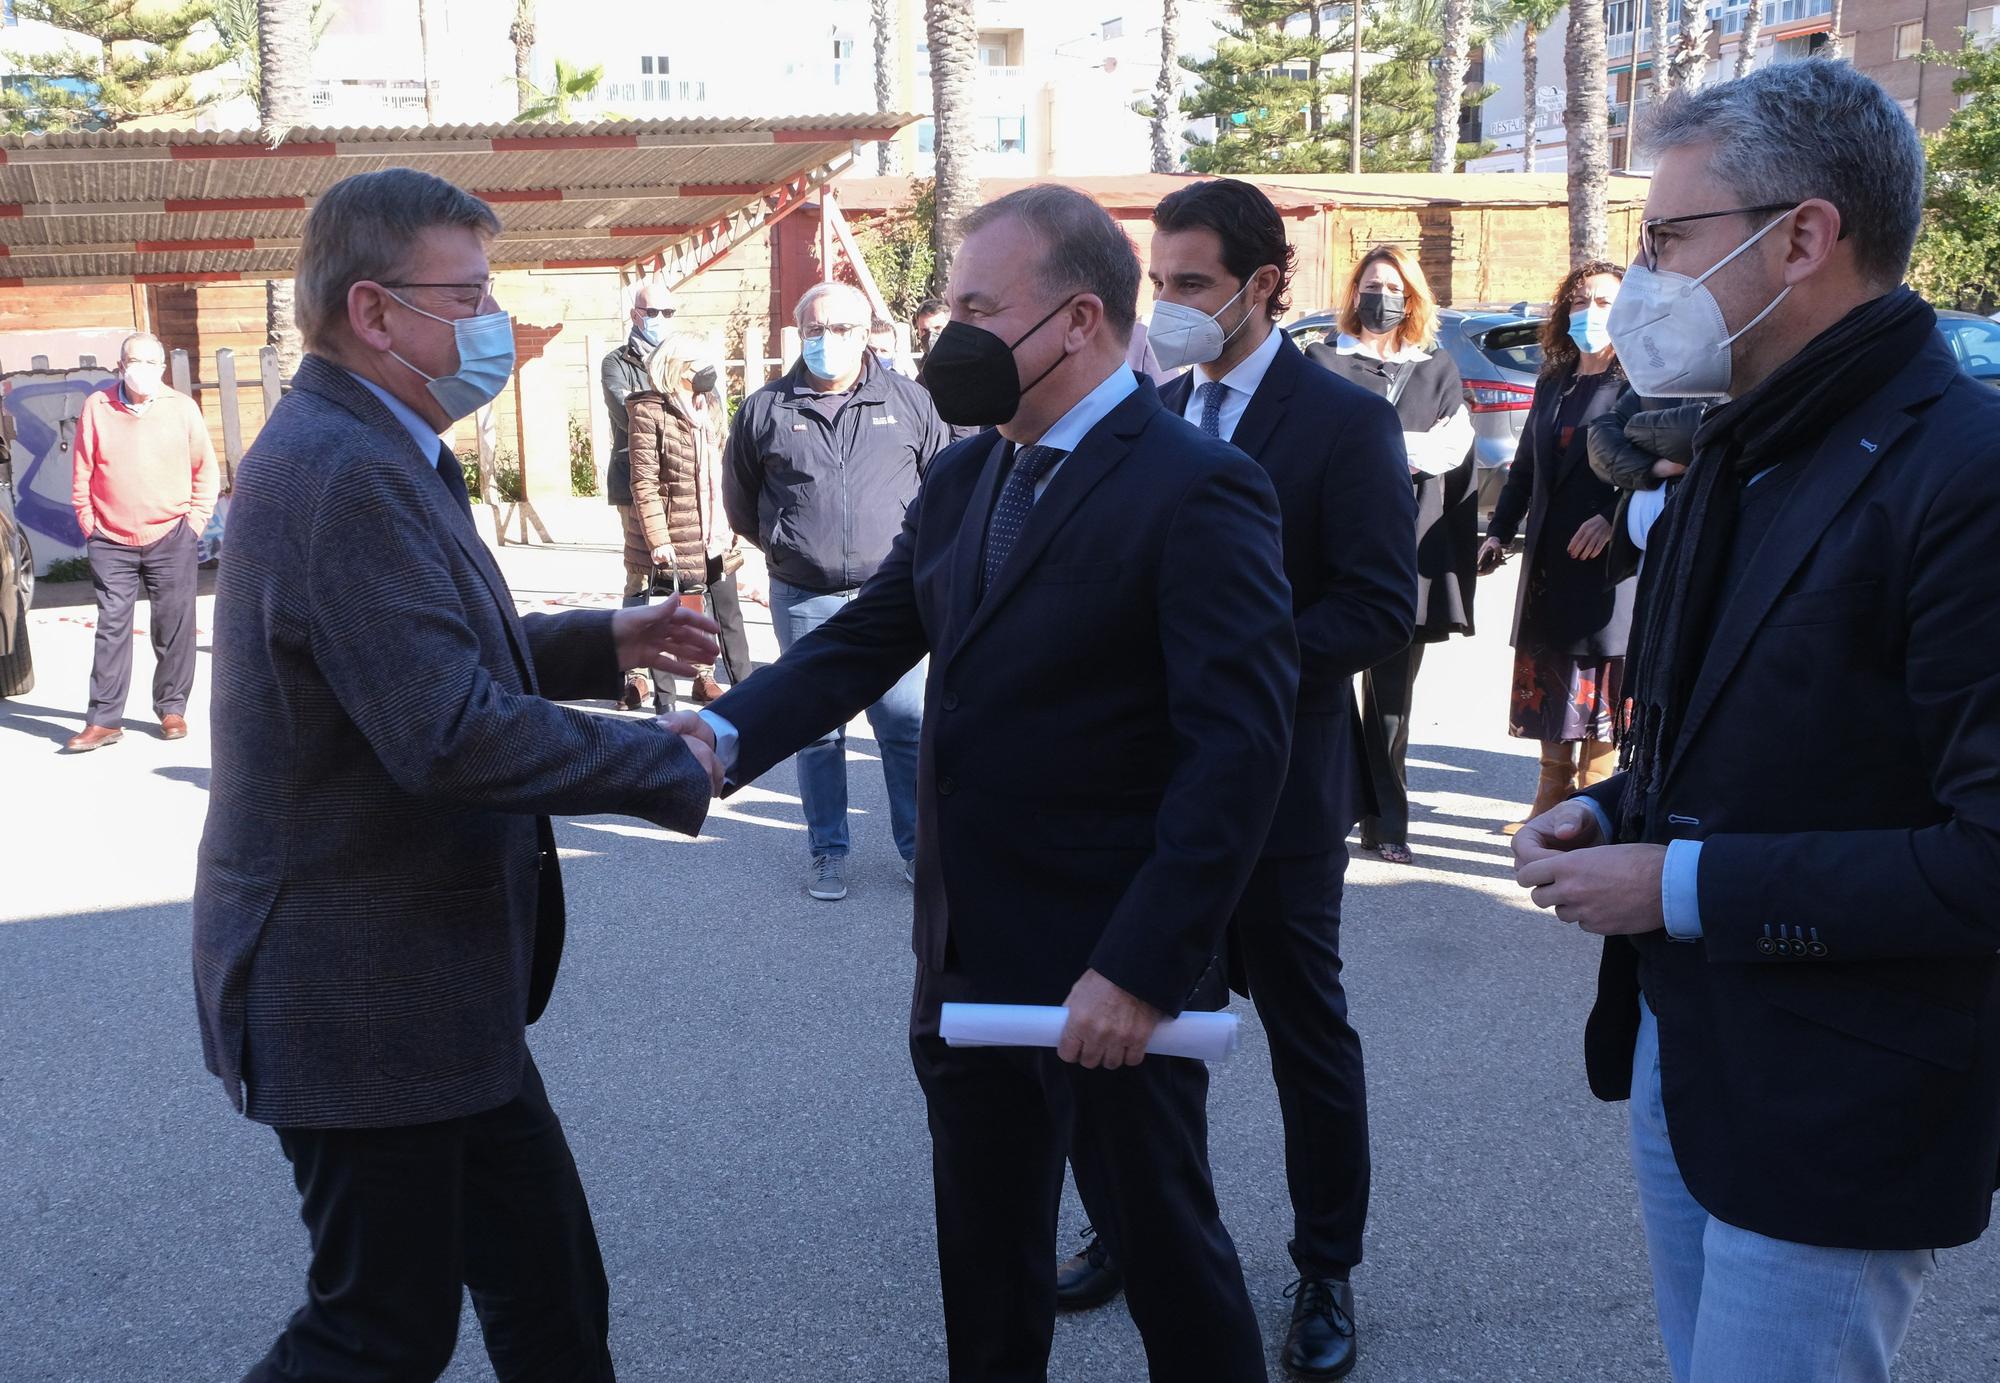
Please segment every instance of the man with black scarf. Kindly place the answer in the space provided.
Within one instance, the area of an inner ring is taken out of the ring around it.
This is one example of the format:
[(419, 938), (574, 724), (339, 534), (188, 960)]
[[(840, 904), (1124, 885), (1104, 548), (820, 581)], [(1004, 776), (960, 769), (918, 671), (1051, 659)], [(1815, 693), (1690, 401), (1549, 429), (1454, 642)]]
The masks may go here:
[(1562, 919), (1607, 938), (1585, 1048), (1594, 1093), (1632, 1101), (1632, 1149), (1665, 1349), (1677, 1383), (1887, 1379), (1936, 1249), (1974, 1240), (1987, 1226), (2000, 1152), (2000, 604), (1990, 596), (1991, 553), (2000, 550), (2000, 395), (1960, 373), (1927, 305), (1903, 286), (1925, 187), (1921, 143), (1893, 100), (1846, 64), (1798, 62), (1673, 99), (1652, 127), (1658, 158), (1640, 250), (1609, 324), (1634, 387), (1645, 395), (1721, 396), (1697, 432), (1694, 462), (1653, 533), (1640, 598), (1625, 772), (1533, 822), (1515, 840), (1519, 882)]

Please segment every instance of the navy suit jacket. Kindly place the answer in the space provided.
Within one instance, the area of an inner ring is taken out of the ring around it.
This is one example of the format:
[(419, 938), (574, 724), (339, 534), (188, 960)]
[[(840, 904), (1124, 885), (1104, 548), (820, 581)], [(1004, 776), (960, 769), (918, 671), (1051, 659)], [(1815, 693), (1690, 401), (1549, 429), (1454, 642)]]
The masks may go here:
[[(1086, 436), (1053, 476), (991, 590), (977, 590), (986, 529), (1011, 448), (989, 431), (938, 455), (886, 563), (844, 610), (713, 706), (740, 734), (732, 778), (746, 783), (871, 704), (927, 653), (930, 657), (918, 783), (919, 835), (914, 945), (924, 974), (950, 973), (956, 995), (978, 1001), (1059, 1004), (1087, 967), (1170, 1014), (1180, 1011), (1205, 975), (1269, 827), (1285, 774), (1298, 684), (1297, 649), (1273, 486), (1257, 465), (1163, 409), (1155, 391), (1142, 383)], [(920, 984), (915, 1030), (934, 1031), (935, 1007)]]
[[(1607, 942), (1586, 1043), (1592, 1089), (1610, 1100), (1628, 1095), (1640, 981), (1658, 1017), (1662, 1086), (1673, 1147), (1689, 1192), (1717, 1218), (1776, 1238), (1852, 1248), (1940, 1248), (1973, 1240), (1987, 1225), (2000, 1158), (2000, 604), (1992, 590), (1993, 557), (2000, 552), (2000, 393), (1964, 375), (1936, 337), (1881, 391), (1857, 402), (1810, 456), (1713, 629), (1658, 811), (1664, 838), (1702, 840), (1697, 887), (1702, 941), (1678, 943), (1659, 933)], [(1617, 821), (1621, 774), (1589, 793)]]
[[(1230, 443), (1256, 460), (1270, 477), (1280, 504), (1286, 575), (1290, 585), (1300, 660), (1297, 718), (1286, 788), (1263, 853), (1268, 857), (1307, 855), (1344, 847), (1343, 838), (1363, 812), (1368, 789), (1352, 678), (1410, 645), (1416, 602), (1416, 505), (1399, 418), (1387, 401), (1309, 361), (1282, 333), (1279, 349), (1235, 430)], [(1161, 387), (1162, 402), (1177, 415), (1184, 415), (1195, 377), (1191, 371)]]
[(602, 695), (620, 669), (608, 611), (518, 617), (502, 574), (427, 456), (381, 402), (345, 371), (310, 354), (239, 467), (215, 606), (211, 791), (193, 902), (194, 981), (206, 1062), (239, 1110), (275, 1126), (364, 1127), (434, 1122), (497, 1106), (518, 1093), (527, 1027), (542, 1011), (554, 983), (565, 930), (562, 887), (548, 814), (627, 813), (691, 834), (707, 812), (707, 778), (678, 739), (651, 722), (591, 714), (544, 700)]

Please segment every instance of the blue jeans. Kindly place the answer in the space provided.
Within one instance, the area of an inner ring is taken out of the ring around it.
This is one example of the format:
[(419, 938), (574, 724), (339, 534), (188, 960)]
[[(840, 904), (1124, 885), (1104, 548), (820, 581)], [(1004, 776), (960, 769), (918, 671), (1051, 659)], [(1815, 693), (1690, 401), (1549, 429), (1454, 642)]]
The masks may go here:
[[(879, 748), (889, 804), (890, 822), (896, 847), (903, 860), (914, 859), (916, 852), (916, 777), (927, 664), (921, 660), (866, 712)], [(846, 856), (850, 849), (844, 725), (798, 752), (794, 761), (812, 855)], [(838, 613), (857, 591), (822, 594), (796, 588), (774, 578), (770, 584), (771, 612), (780, 653)]]
[(1655, 1288), (1661, 1335), (1674, 1383), (1885, 1383), (1935, 1258), (1931, 1250), (1886, 1251), (1817, 1247), (1770, 1238), (1714, 1219), (1689, 1195), (1670, 1145), (1661, 1091), (1658, 1032), (1655, 1016), (1642, 1002), (1642, 1021), (1635, 1052), (1631, 1110), (1631, 1151)]

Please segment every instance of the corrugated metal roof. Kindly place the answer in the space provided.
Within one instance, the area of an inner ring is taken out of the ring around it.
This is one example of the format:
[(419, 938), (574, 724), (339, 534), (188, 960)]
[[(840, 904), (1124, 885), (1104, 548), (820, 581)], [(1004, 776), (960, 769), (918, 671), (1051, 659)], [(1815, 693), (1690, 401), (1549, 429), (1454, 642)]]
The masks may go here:
[(655, 121), (294, 130), (274, 149), (251, 131), (124, 130), (0, 137), (0, 286), (102, 280), (152, 282), (283, 276), (289, 274), (305, 218), (316, 197), (347, 175), (391, 167), (410, 167), (439, 175), (488, 199), (505, 225), (490, 257), (496, 267), (617, 267), (663, 271), (676, 278), (696, 271), (751, 230), (791, 211), (816, 187), (851, 163), (856, 145), (889, 137), (915, 116), (875, 113), (778, 119), (724, 118)]

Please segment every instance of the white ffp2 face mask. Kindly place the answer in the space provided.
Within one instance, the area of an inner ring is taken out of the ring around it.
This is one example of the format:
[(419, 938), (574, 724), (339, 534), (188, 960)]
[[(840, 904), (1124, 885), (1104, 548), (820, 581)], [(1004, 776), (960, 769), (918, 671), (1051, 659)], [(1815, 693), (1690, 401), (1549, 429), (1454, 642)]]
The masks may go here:
[(1248, 281), (1214, 314), (1207, 314), (1189, 306), (1156, 300), (1148, 323), (1146, 340), (1163, 368), (1169, 370), (1211, 362), (1220, 357), (1229, 342), (1248, 322), (1248, 314), (1225, 336), (1218, 318), (1247, 291)]
[(1704, 283), (1791, 214), (1787, 211), (1765, 225), (1697, 278), (1636, 263), (1628, 268), (1606, 325), (1629, 383), (1639, 395), (1655, 398), (1725, 396), (1732, 376), (1731, 345), (1772, 313), (1791, 292), (1789, 284), (1760, 313), (1736, 333), (1729, 333), (1721, 308)]

